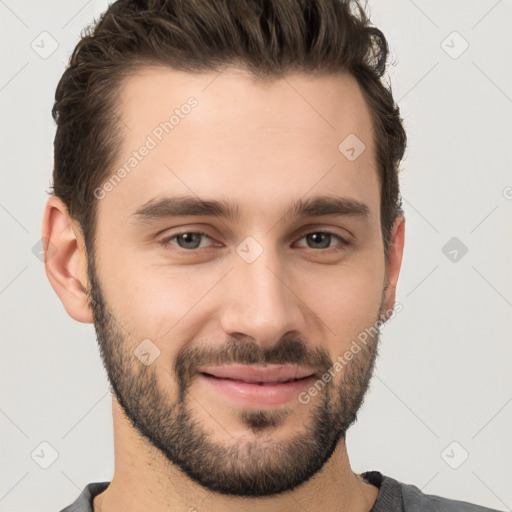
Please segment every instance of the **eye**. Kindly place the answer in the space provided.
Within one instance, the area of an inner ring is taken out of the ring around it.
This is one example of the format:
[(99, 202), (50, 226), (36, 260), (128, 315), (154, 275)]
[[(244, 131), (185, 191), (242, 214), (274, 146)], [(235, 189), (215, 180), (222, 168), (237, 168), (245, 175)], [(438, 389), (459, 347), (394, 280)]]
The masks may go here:
[(316, 231), (305, 234), (301, 239), (305, 239), (307, 244), (312, 244), (312, 246), (308, 246), (309, 248), (318, 249), (328, 249), (332, 248), (331, 243), (335, 238), (340, 242), (333, 247), (342, 246), (338, 248), (340, 249), (349, 244), (350, 243), (338, 235), (333, 233), (321, 231)]
[[(178, 233), (161, 241), (160, 244), (165, 247), (169, 245), (177, 245), (179, 249), (187, 250), (191, 250), (205, 247), (205, 245), (201, 243), (201, 237), (204, 237), (210, 240), (212, 239), (206, 233), (200, 232), (181, 232), (183, 233)], [(171, 242), (176, 239), (176, 243)]]
[[(191, 252), (197, 249), (210, 247), (207, 242), (213, 240), (207, 233), (187, 231), (187, 232), (176, 233), (171, 236), (166, 238), (159, 242), (164, 248), (168, 248), (172, 245), (176, 250), (186, 252)], [(313, 231), (303, 235), (300, 240), (306, 239), (306, 247), (313, 249), (326, 249), (341, 250), (350, 243), (340, 236), (334, 233), (322, 231)], [(331, 244), (334, 240), (338, 240), (338, 243), (333, 245)], [(304, 245), (297, 244), (303, 247)]]

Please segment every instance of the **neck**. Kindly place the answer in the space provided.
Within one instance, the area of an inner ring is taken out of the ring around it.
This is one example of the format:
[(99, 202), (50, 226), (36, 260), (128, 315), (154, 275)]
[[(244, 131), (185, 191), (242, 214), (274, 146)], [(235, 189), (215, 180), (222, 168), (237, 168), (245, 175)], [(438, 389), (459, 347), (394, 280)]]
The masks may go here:
[(154, 512), (173, 512), (177, 511), (204, 512), (219, 510), (230, 512), (243, 510), (249, 512), (284, 512), (300, 510), (321, 510), (325, 512), (368, 512), (374, 504), (378, 494), (378, 489), (367, 482), (351, 470), (344, 440), (340, 440), (334, 453), (322, 469), (308, 481), (292, 491), (272, 496), (257, 498), (248, 498), (224, 495), (207, 490), (193, 481), (172, 464), (155, 448), (135, 431), (115, 400), (113, 401), (115, 469), (114, 475), (108, 488), (94, 499), (94, 512), (113, 512), (120, 509), (126, 512), (137, 512), (150, 509)]

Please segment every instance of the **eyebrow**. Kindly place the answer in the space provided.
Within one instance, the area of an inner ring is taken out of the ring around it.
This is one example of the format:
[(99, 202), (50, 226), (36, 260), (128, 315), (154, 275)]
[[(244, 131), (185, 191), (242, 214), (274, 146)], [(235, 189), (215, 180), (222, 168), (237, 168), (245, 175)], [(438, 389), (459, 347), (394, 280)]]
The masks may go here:
[[(190, 216), (207, 216), (232, 220), (240, 219), (240, 211), (238, 205), (225, 200), (211, 200), (190, 196), (176, 196), (170, 197), (156, 198), (149, 200), (129, 216), (137, 222), (145, 223), (168, 218)], [(301, 199), (291, 202), (286, 208), (282, 218), (288, 218), (292, 216), (301, 217), (340, 216), (347, 216), (368, 219), (371, 211), (367, 205), (357, 200), (343, 197), (319, 196), (307, 200)]]

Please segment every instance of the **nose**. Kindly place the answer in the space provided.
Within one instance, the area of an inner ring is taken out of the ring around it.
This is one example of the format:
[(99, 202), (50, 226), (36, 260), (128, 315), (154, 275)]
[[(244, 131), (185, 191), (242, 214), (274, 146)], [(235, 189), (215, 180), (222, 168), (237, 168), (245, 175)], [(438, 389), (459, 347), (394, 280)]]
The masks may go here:
[(294, 288), (290, 270), (286, 271), (286, 265), (281, 262), (275, 252), (266, 248), (256, 260), (250, 263), (235, 255), (233, 269), (226, 278), (224, 302), (221, 318), (222, 327), (225, 333), (231, 336), (243, 335), (252, 337), (261, 347), (270, 347), (276, 344), (281, 337), (291, 332), (304, 332), (306, 306), (300, 296), (300, 290)]

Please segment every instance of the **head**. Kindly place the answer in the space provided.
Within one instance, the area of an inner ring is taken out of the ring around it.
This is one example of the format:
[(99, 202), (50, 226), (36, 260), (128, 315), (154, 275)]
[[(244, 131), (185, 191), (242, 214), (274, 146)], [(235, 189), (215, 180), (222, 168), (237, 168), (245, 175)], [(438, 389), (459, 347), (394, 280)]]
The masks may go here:
[[(377, 353), (379, 327), (392, 313), (404, 242), (404, 221), (399, 192), (398, 168), (407, 140), (391, 90), (382, 81), (388, 54), (387, 41), (355, 1), (234, 1), (116, 1), (79, 42), (58, 85), (53, 113), (56, 123), (53, 188), (45, 213), (43, 233), (58, 249), (46, 263), (48, 277), (70, 315), (80, 322), (94, 322), (104, 364), (119, 408), (148, 444), (200, 485), (217, 492), (247, 496), (269, 495), (292, 489), (318, 473), (355, 420), (369, 383)], [(245, 388), (225, 389), (226, 380), (215, 376), (216, 369), (240, 365), (275, 370), (275, 379), (289, 366), (303, 373), (278, 392), (269, 384), (267, 396), (248, 400)]]

